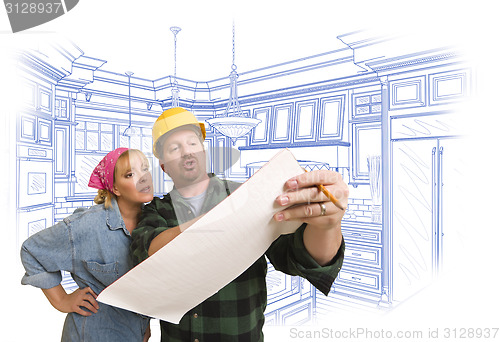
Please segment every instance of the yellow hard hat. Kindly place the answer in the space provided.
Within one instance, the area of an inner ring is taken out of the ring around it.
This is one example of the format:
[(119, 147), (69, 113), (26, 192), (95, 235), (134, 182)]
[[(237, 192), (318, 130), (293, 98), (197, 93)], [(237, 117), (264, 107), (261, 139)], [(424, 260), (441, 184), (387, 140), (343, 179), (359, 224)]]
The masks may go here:
[(206, 132), (204, 123), (198, 122), (194, 114), (187, 110), (183, 108), (179, 107), (175, 107), (164, 111), (158, 118), (154, 124), (152, 129), (153, 147), (153, 153), (159, 160), (160, 158), (157, 151), (157, 145), (158, 139), (166, 133), (176, 128), (186, 125), (194, 125), (200, 128), (204, 140), (206, 137)]

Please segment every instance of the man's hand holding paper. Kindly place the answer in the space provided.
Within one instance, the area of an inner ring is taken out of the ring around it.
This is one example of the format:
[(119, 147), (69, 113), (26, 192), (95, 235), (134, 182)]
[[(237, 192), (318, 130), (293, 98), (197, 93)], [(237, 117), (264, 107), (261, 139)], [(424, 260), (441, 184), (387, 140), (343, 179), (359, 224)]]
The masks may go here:
[[(277, 213), (274, 216), (277, 221), (292, 220), (298, 220), (320, 228), (327, 229), (334, 227), (340, 227), (341, 220), (343, 216), (344, 212), (333, 204), (316, 186), (321, 184), (346, 206), (349, 192), (347, 186), (342, 180), (340, 174), (329, 171), (320, 170), (301, 174), (286, 181), (284, 187), (285, 192), (276, 198), (276, 203), (281, 206), (293, 206)], [(321, 203), (325, 204), (326, 209), (324, 215), (321, 215), (322, 211)]]
[(294, 221), (304, 222), (308, 224), (304, 234), (304, 245), (313, 258), (320, 264), (326, 264), (334, 257), (342, 242), (341, 227), (341, 220), (345, 211), (337, 207), (323, 192), (318, 189), (318, 185), (323, 185), (340, 203), (343, 207), (347, 207), (348, 189), (347, 185), (342, 179), (340, 174), (330, 171), (319, 170), (303, 173), (286, 181), (284, 187), (285, 192), (276, 198), (275, 202), (279, 205), (288, 208), (276, 213), (273, 218), (277, 221)]

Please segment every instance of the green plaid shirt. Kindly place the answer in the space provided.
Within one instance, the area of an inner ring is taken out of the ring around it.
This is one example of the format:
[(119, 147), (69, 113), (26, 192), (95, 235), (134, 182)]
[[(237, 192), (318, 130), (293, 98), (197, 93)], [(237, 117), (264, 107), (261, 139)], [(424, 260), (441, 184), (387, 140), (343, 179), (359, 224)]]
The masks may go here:
[[(185, 314), (178, 325), (161, 321), (161, 329), (162, 341), (217, 341), (263, 341), (262, 329), (264, 322), (264, 313), (267, 301), (266, 281), (267, 261), (263, 256), (238, 277), (215, 294)], [(342, 265), (345, 245), (343, 240), (340, 250), (328, 266), (320, 267), (305, 249), (303, 242), (303, 233), (306, 225), (304, 223), (295, 233), (281, 236), (273, 242), (266, 254), (275, 269), (289, 274), (302, 276), (322, 292), (327, 295)], [(146, 206), (137, 228), (133, 230), (131, 250), (135, 264), (147, 259), (150, 242), (163, 231), (195, 218), (189, 206), (175, 189), (161, 199), (156, 197)], [(241, 184), (222, 180), (210, 174), (210, 181), (201, 213), (207, 213)]]

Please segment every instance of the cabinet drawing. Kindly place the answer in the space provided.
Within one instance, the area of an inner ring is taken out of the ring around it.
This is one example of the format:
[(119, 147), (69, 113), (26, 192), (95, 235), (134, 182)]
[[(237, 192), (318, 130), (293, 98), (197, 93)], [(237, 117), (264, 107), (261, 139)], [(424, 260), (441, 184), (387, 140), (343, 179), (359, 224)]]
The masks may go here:
[(380, 224), (366, 223), (363, 224), (345, 221), (342, 229), (346, 245), (344, 264), (338, 277), (334, 284), (334, 289), (335, 293), (344, 293), (349, 296), (358, 298), (375, 303), (379, 302), (382, 291), (382, 249), (381, 232), (382, 228)]
[(19, 246), (26, 238), (40, 230), (53, 225), (54, 176), (54, 172), (52, 158), (53, 157), (52, 150), (38, 145), (32, 145), (18, 144), (16, 168), (17, 170), (16, 180), (17, 184), (17, 200), (16, 204), (17, 208), (17, 245)]
[(314, 288), (305, 280), (297, 276), (289, 276), (275, 270), (273, 266), (268, 261), (268, 275), (266, 279), (268, 294), (268, 301), (265, 315), (267, 324), (272, 325), (285, 325), (302, 324), (312, 322), (313, 318), (316, 298)]
[[(459, 213), (467, 209), (456, 200), (468, 192), (463, 177), (466, 162), (461, 155), (463, 144), (453, 106), (471, 93), (471, 70), (454, 54), (437, 50), (389, 56), (385, 52), (355, 53), (358, 49), (372, 48), (380, 42), (357, 46), (361, 39), (349, 43), (349, 33), (341, 37), (347, 48), (246, 72), (240, 75), (243, 98), (241, 105), (243, 113), (262, 121), (249, 134), (232, 141), (207, 124), (207, 135), (204, 143), (208, 158), (207, 170), (223, 178), (244, 182), (282, 148), (289, 148), (306, 170), (333, 170), (340, 173), (350, 190), (348, 207), (342, 223), (342, 231), (346, 244), (344, 265), (327, 298), (303, 279), (282, 274), (269, 266), (266, 325), (296, 325), (313, 323), (332, 310), (357, 309), (389, 310), (427, 286), (460, 255), (466, 245), (463, 236), (466, 229)], [(156, 196), (162, 196), (174, 186), (160, 168), (152, 152), (152, 125), (162, 111), (169, 108), (172, 101), (170, 78), (146, 79), (101, 69), (105, 61), (85, 56), (84, 52), (73, 46), (63, 53), (75, 54), (70, 67), (60, 71), (60, 79), (51, 78), (41, 72), (52, 60), (28, 49), (23, 52), (38, 64), (37, 77), (26, 71), (22, 109), (17, 114), (15, 139), (17, 243), (71, 214), (76, 208), (92, 206), (95, 191), (87, 186), (89, 177), (96, 164), (109, 151), (120, 146), (142, 149), (151, 164)], [(207, 82), (179, 79), (179, 104), (190, 109), (201, 122), (215, 117), (226, 108), (229, 83), (222, 78)], [(367, 157), (382, 156), (382, 204), (372, 198)], [(68, 290), (75, 289), (70, 274), (64, 274), (63, 284)], [(122, 134), (129, 126), (139, 133), (131, 138)], [(382, 217), (382, 222), (372, 219), (375, 211)], [(358, 56), (366, 56), (367, 60), (357, 60)], [(290, 83), (290, 74), (298, 80)]]
[(49, 120), (42, 117), (31, 115), (25, 114), (20, 117), (19, 139), (26, 142), (43, 145), (51, 145), (52, 137), (52, 121)]

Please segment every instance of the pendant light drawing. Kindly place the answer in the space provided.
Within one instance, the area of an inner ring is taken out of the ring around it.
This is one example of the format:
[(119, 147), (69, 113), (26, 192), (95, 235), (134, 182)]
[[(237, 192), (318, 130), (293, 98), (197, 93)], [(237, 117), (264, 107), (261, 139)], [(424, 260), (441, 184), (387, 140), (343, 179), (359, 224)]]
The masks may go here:
[(177, 107), (179, 107), (179, 93), (178, 84), (176, 76), (176, 60), (177, 38), (177, 34), (181, 31), (181, 27), (173, 26), (169, 28), (174, 35), (174, 79), (172, 89), (171, 88), (172, 94), (172, 108)]
[(138, 130), (134, 127), (131, 126), (131, 77), (134, 73), (130, 71), (128, 71), (124, 73), (126, 74), (128, 78), (128, 104), (129, 122), (128, 127), (123, 131), (122, 135), (129, 137), (135, 136), (139, 135), (139, 134)]
[(237, 81), (238, 75), (236, 71), (237, 68), (235, 64), (235, 27), (233, 22), (233, 33), (232, 46), (233, 62), (231, 68), (232, 70), (229, 77), (230, 81), (230, 94), (227, 107), (221, 116), (216, 116), (215, 118), (206, 120), (213, 128), (223, 135), (229, 137), (234, 145), (239, 137), (241, 137), (249, 133), (255, 126), (261, 122), (261, 120), (248, 117), (242, 112), (238, 99), (237, 90)]

